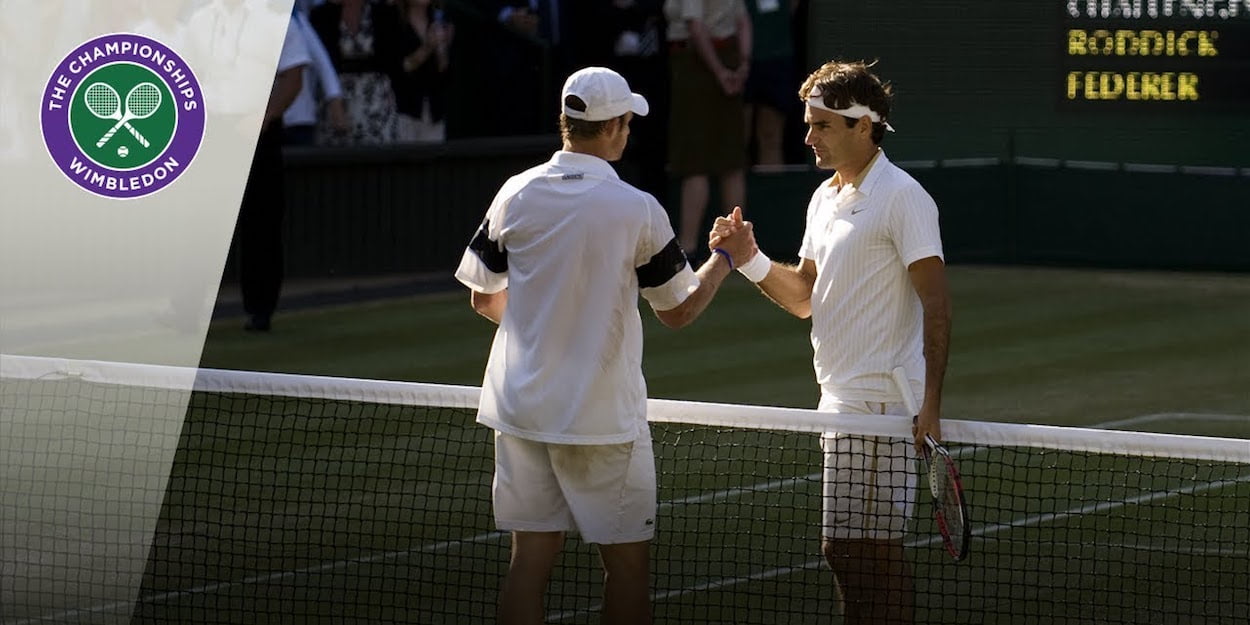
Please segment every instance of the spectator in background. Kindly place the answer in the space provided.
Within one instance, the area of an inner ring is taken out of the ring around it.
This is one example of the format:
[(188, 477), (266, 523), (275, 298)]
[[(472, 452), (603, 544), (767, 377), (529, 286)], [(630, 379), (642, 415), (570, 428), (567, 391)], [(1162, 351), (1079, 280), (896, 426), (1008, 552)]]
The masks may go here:
[(667, 198), (669, 194), (667, 172), (668, 79), (663, 0), (588, 0), (589, 13), (586, 17), (585, 27), (577, 29), (585, 35), (581, 64), (609, 67), (619, 72), (640, 92), (647, 93), (651, 108), (650, 116), (636, 118), (631, 125), (631, 137), (622, 159), (615, 165), (623, 179), (658, 198)]
[(787, 115), (797, 107), (793, 96), (794, 74), (794, 49), (792, 33), (792, 17), (797, 5), (794, 0), (745, 0), (752, 21), (753, 51), (751, 66), (744, 90), (746, 135), (749, 146), (753, 141), (756, 152), (754, 162), (762, 167), (783, 165), (783, 137)]
[(587, 15), (583, 10), (584, 5), (591, 4), (594, 0), (497, 0), (499, 22), (512, 30), (545, 43), (549, 47), (553, 75), (560, 76), (568, 74), (565, 70), (578, 61), (580, 42), (573, 40), (578, 28), (588, 25)]
[(184, 4), (159, 0), (145, 0), (142, 12), (144, 19), (133, 31), (153, 38), (175, 49), (181, 49), (186, 41), (186, 24), (183, 19)]
[[(496, 72), (503, 89), (516, 95), (517, 106), (511, 108), (510, 114), (495, 120), (499, 134), (532, 134), (556, 131), (557, 111), (552, 109), (552, 103), (558, 102), (559, 84), (552, 78), (566, 75), (583, 61), (581, 30), (592, 23), (588, 12), (593, 0), (492, 0), (497, 21), (512, 35), (501, 37), (489, 44), (497, 47), (493, 52), (492, 71)], [(550, 73), (544, 76), (544, 68)]]
[[(342, 87), (329, 55), (307, 17), (306, 10), (300, 6), (306, 2), (297, 2), (293, 14), (293, 24), (298, 27), (308, 50), (311, 63), (304, 71), (302, 87), (297, 97), (284, 114), (285, 140), (286, 145), (311, 145), (315, 143), (319, 103), (324, 103), (324, 111), (332, 129), (342, 132), (348, 131), (349, 124), (343, 100)], [(316, 97), (319, 90), (321, 97)]]
[(750, 19), (742, 0), (666, 0), (665, 7), (670, 45), (671, 104), (669, 143), (670, 172), (681, 178), (679, 231), (679, 244), (688, 255), (701, 254), (698, 243), (709, 199), (709, 177), (717, 176), (722, 207), (742, 206), (745, 202), (745, 145), (742, 92), (748, 75), (752, 51), (752, 33)]
[(399, 16), (394, 7), (379, 0), (337, 0), (317, 6), (311, 11), (310, 22), (330, 56), (341, 82), (349, 127), (347, 131), (336, 131), (328, 119), (318, 120), (317, 143), (325, 145), (373, 145), (393, 143), (397, 139), (398, 117), (391, 77), (398, 72), (401, 62), (399, 47)]
[(443, 142), (446, 138), (446, 128), (444, 120), (448, 69), (450, 64), (449, 49), (454, 33), (454, 27), (445, 21), (442, 10), (434, 7), (431, 0), (395, 0), (401, 19), (399, 32), (402, 57), (400, 71), (394, 76), (393, 83), (399, 115), (398, 140), (412, 142)]
[(253, 113), (255, 104), (250, 90), (236, 88), (240, 85), (263, 85), (272, 81), (268, 68), (272, 67), (271, 49), (265, 43), (268, 37), (257, 29), (263, 29), (268, 20), (260, 19), (268, 9), (264, 5), (242, 0), (212, 0), (194, 12), (189, 19), (186, 34), (192, 47), (200, 54), (213, 61), (197, 66), (196, 71), (205, 92), (211, 99), (210, 109), (215, 118), (213, 127), (230, 126), (237, 135), (251, 137), (256, 131)]
[(494, 68), (503, 91), (512, 94), (516, 105), (510, 107), (508, 114), (485, 117), (491, 133), (501, 135), (526, 135), (552, 130), (547, 120), (552, 116), (542, 114), (544, 103), (542, 67), (544, 54), (554, 56), (551, 42), (541, 38), (539, 32), (539, 11), (527, 0), (500, 0), (495, 3), (497, 22), (507, 32), (494, 36), (485, 45), (492, 47), (487, 67)]
[(239, 245), (240, 279), (244, 309), (248, 316), (244, 330), (266, 332), (271, 329), (271, 319), (277, 305), (284, 273), (283, 258), (282, 224), (285, 208), (282, 149), (282, 115), (300, 91), (304, 67), (311, 62), (300, 31), (292, 15), (286, 34), (243, 197), (236, 226), (235, 239)]

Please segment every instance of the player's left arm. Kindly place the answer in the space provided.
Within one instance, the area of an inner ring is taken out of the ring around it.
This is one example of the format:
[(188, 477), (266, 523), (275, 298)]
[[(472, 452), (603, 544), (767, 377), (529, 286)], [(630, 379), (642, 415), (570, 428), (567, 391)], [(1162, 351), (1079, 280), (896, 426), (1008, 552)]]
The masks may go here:
[(916, 423), (914, 435), (919, 443), (927, 433), (938, 441), (942, 441), (940, 427), (942, 388), (948, 359), (951, 324), (951, 304), (948, 284), (943, 259), (935, 255), (914, 261), (908, 267), (910, 280), (922, 304), (923, 312), (923, 350), (925, 361), (925, 393)]
[(507, 289), (502, 290), (494, 293), (486, 293), (474, 290), (471, 293), (471, 305), (475, 312), (497, 324), (501, 322), (507, 303)]

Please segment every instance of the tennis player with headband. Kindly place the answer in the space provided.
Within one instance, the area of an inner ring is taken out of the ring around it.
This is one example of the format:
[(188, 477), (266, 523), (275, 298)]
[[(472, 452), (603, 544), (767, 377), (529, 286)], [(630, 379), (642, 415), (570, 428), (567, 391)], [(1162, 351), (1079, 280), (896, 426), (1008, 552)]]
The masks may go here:
[[(913, 622), (914, 590), (911, 568), (904, 555), (903, 532), (914, 502), (914, 458), (927, 433), (940, 440), (941, 391), (947, 361), (951, 316), (936, 204), (918, 182), (887, 159), (879, 145), (888, 131), (892, 92), (864, 63), (828, 62), (807, 77), (798, 94), (805, 105), (806, 143), (813, 150), (818, 167), (836, 172), (810, 198), (798, 267), (775, 263), (759, 251), (738, 269), (768, 297), (796, 317), (811, 318), (815, 376), (821, 388), (820, 410), (847, 414), (907, 414), (904, 402), (890, 372), (901, 365), (922, 404), (912, 432), (914, 439), (843, 436), (835, 432), (823, 435), (824, 469), (822, 552), (833, 571), (848, 625)], [(751, 224), (733, 216), (718, 218), (710, 238), (711, 245)]]

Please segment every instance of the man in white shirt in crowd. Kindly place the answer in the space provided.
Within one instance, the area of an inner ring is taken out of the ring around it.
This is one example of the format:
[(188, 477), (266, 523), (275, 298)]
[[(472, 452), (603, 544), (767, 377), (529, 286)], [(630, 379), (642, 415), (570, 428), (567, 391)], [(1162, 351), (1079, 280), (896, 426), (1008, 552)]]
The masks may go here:
[(296, 1), (292, 16), (294, 25), (298, 26), (309, 54), (311, 62), (304, 72), (302, 88), (283, 116), (285, 130), (284, 141), (287, 145), (313, 145), (319, 110), (319, 102), (324, 103), (324, 112), (335, 129), (345, 131), (349, 128), (340, 80), (328, 53), (308, 19), (307, 12), (311, 3), (306, 0)]
[(755, 249), (747, 226), (725, 240), (696, 274), (678, 245), (666, 212), (653, 197), (621, 181), (609, 162), (618, 160), (625, 148), (633, 115), (645, 115), (650, 107), (615, 71), (592, 67), (573, 73), (563, 86), (560, 123), (564, 146), (547, 162), (509, 179), (498, 192), (455, 274), (471, 291), (471, 304), (478, 313), (499, 324), (486, 369), (477, 421), (495, 430), (496, 469), (493, 487), (494, 512), (498, 528), (512, 531), (512, 559), (500, 593), (498, 622), (505, 624), (542, 624), (545, 588), (568, 531), (577, 531), (585, 541), (598, 545), (605, 571), (603, 624), (651, 623), (649, 588), (649, 545), (655, 531), (656, 483), (650, 432), (646, 419), (646, 388), (641, 369), (642, 333), (637, 299), (641, 293), (665, 326), (682, 328), (701, 314), (734, 264)]
[[(924, 397), (912, 431), (913, 438), (860, 437), (829, 433), (823, 435), (824, 469), (822, 552), (833, 570), (847, 625), (911, 623), (914, 616), (914, 589), (911, 567), (904, 555), (903, 531), (914, 504), (914, 455), (928, 434), (940, 441), (941, 392), (947, 361), (951, 316), (936, 204), (920, 184), (888, 160), (879, 146), (889, 126), (891, 90), (862, 63), (828, 62), (807, 77), (798, 94), (805, 103), (806, 144), (813, 149), (818, 167), (836, 172), (812, 194), (797, 266), (774, 263), (759, 251), (738, 269), (768, 297), (796, 317), (811, 318), (815, 374), (821, 389), (820, 410), (848, 414), (906, 414), (905, 403), (890, 374), (897, 365), (905, 368), (914, 395)], [(719, 218), (714, 226), (713, 241), (750, 225), (738, 218)]]

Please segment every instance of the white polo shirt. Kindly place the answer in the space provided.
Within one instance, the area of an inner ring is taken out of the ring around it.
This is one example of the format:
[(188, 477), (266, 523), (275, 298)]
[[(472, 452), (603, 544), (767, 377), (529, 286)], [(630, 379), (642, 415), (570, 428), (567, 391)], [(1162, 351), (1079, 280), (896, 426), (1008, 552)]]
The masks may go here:
[(638, 304), (639, 292), (658, 310), (668, 310), (682, 303), (700, 284), (677, 243), (666, 212), (653, 197), (621, 181), (607, 161), (585, 154), (559, 151), (549, 161), (509, 179), (498, 192), (456, 272), (457, 279), (476, 292), (493, 293), (508, 289), (507, 305), (492, 346), (484, 378), (478, 422), (505, 433), (535, 441), (578, 444), (609, 444), (633, 441), (645, 425), (646, 389), (641, 369), (642, 335)]
[(832, 178), (815, 190), (808, 207), (805, 233), (799, 255), (814, 262), (818, 273), (812, 292), (812, 340), (816, 378), (822, 389), (822, 403), (832, 400), (899, 402), (900, 395), (891, 378), (891, 369), (902, 364), (911, 380), (924, 380), (923, 333), (923, 308), (908, 275), (908, 265), (926, 257), (943, 258), (936, 203), (918, 183), (879, 152), (858, 186), (851, 182), (834, 188)]

